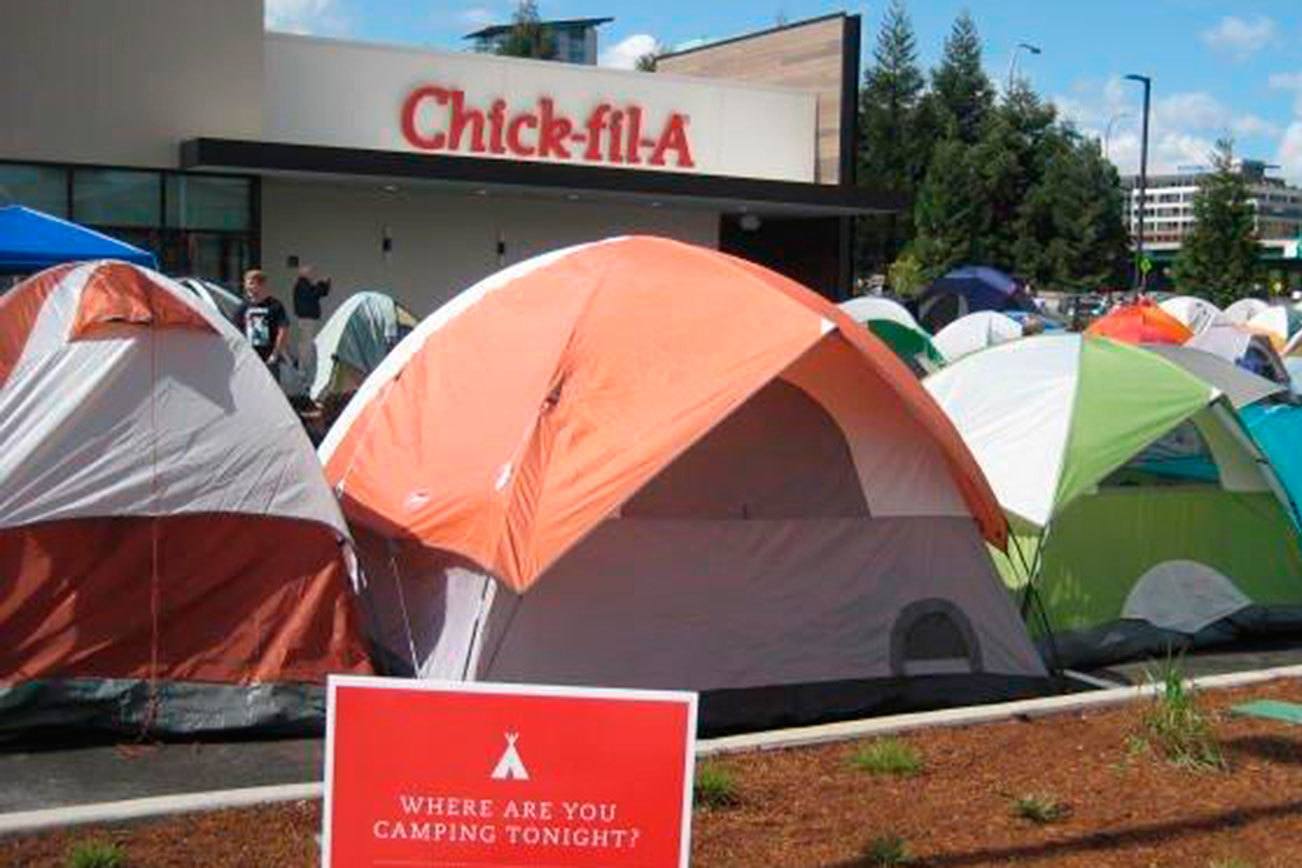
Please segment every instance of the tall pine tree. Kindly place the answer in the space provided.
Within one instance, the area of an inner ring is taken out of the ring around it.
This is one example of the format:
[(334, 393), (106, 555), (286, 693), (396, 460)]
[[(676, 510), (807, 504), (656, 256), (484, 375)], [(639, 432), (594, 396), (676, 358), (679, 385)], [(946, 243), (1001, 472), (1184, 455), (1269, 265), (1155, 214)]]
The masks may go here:
[(981, 262), (980, 245), (983, 227), (987, 225), (987, 213), (978, 173), (974, 167), (973, 148), (956, 139), (940, 142), (935, 149), (927, 176), (919, 191), (914, 210), (917, 234), (910, 250), (920, 263), (925, 277), (929, 280), (937, 278), (958, 265)]
[[(919, 140), (917, 118), (925, 83), (917, 61), (916, 41), (903, 0), (893, 0), (886, 11), (874, 52), (874, 65), (866, 72), (860, 99), (860, 142), (858, 176), (859, 183), (912, 198), (926, 171), (931, 150)], [(910, 215), (906, 212), (861, 220), (858, 249), (860, 272), (882, 268), (894, 260), (901, 248), (913, 236)]]
[(977, 142), (994, 100), (994, 88), (982, 66), (982, 49), (976, 25), (966, 9), (957, 18), (945, 42), (943, 55), (939, 65), (932, 73), (932, 94), (949, 133), (970, 144)]
[(1243, 176), (1234, 166), (1233, 145), (1230, 140), (1220, 139), (1212, 154), (1213, 171), (1202, 178), (1193, 203), (1195, 225), (1184, 238), (1173, 268), (1175, 282), (1182, 292), (1204, 296), (1222, 307), (1236, 299), (1251, 294), (1262, 276), (1252, 208)]

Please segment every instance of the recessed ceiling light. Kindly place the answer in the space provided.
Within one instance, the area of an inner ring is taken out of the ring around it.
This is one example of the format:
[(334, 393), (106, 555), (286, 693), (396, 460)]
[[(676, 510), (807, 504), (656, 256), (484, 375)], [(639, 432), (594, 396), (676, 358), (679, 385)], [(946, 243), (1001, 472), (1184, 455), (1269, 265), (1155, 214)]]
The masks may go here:
[(381, 189), (387, 193), (396, 193), (400, 191), (400, 187), (395, 184), (384, 184)]
[(479, 188), (474, 191), (476, 196), (488, 196), (488, 190), (484, 188)]
[(580, 197), (578, 194), (572, 193), (566, 194), (566, 199), (570, 201), (578, 201)]

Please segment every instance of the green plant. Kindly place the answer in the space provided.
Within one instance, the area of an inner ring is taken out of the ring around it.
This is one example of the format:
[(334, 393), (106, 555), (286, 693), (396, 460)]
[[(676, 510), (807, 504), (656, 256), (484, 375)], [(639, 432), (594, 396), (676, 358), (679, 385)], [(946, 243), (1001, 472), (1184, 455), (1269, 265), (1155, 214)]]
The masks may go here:
[(119, 845), (114, 843), (99, 841), (90, 841), (77, 843), (71, 850), (66, 861), (67, 868), (123, 868), (126, 864), (126, 851)]
[(1068, 806), (1047, 794), (1026, 794), (1013, 799), (1013, 812), (1015, 816), (1025, 819), (1039, 825), (1049, 824), (1065, 817), (1069, 811)]
[(1180, 767), (1198, 770), (1225, 770), (1227, 766), (1210, 718), (1201, 708), (1196, 692), (1186, 687), (1178, 658), (1168, 657), (1156, 673), (1149, 672), (1149, 680), (1159, 684), (1160, 688), (1154, 701), (1144, 713), (1142, 720), (1148, 742), (1170, 762)]
[(906, 742), (894, 737), (888, 737), (875, 740), (861, 747), (852, 758), (851, 763), (859, 769), (875, 775), (884, 775), (913, 776), (919, 773), (923, 766), (923, 760), (920, 754)]
[(896, 866), (912, 864), (914, 860), (905, 839), (900, 835), (891, 833), (877, 836), (867, 843), (863, 850), (863, 855), (867, 864), (873, 866)]
[(1255, 868), (1254, 863), (1236, 856), (1230, 856), (1222, 858), (1215, 858), (1209, 861), (1208, 868)]
[(735, 779), (727, 769), (717, 763), (705, 762), (698, 767), (694, 787), (694, 801), (696, 805), (708, 808), (724, 808), (733, 806), (739, 803)]

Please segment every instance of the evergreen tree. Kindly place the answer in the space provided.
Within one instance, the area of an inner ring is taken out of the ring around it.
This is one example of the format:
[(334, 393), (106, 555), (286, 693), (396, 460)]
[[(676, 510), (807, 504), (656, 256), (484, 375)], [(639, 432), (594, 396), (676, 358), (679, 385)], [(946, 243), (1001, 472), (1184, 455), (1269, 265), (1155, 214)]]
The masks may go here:
[[(873, 65), (865, 74), (860, 100), (860, 138), (858, 180), (860, 184), (912, 197), (925, 174), (929, 158), (929, 150), (917, 134), (917, 117), (925, 83), (917, 61), (916, 41), (903, 0), (893, 0), (886, 11), (875, 49)], [(861, 272), (880, 267), (892, 261), (912, 235), (910, 215), (906, 212), (860, 221), (857, 256)]]
[(940, 142), (935, 149), (927, 176), (919, 191), (914, 211), (917, 234), (910, 251), (919, 262), (927, 279), (935, 279), (958, 265), (981, 261), (979, 246), (982, 229), (989, 223), (979, 176), (973, 165), (973, 148), (956, 139)]
[(1044, 103), (1024, 84), (1017, 84), (1002, 104), (990, 111), (973, 154), (974, 163), (986, 199), (978, 251), (984, 262), (1006, 270), (1013, 270), (1014, 248), (1018, 238), (1017, 215), (1029, 192), (1043, 175), (1051, 137), (1057, 133), (1056, 111), (1052, 105)]
[(956, 20), (945, 42), (943, 55), (939, 66), (932, 74), (932, 89), (948, 132), (967, 143), (976, 143), (994, 100), (994, 89), (982, 66), (982, 48), (975, 23), (967, 11), (963, 11)]
[(1195, 225), (1184, 238), (1173, 268), (1175, 282), (1182, 292), (1204, 296), (1222, 307), (1240, 297), (1250, 294), (1262, 275), (1252, 207), (1248, 200), (1248, 191), (1241, 173), (1235, 170), (1232, 140), (1220, 139), (1212, 154), (1213, 171), (1201, 178), (1193, 204)]
[(555, 59), (556, 53), (555, 39), (542, 25), (536, 2), (532, 0), (520, 0), (513, 14), (511, 29), (504, 40), (495, 47), (494, 53), (505, 56), (550, 60)]

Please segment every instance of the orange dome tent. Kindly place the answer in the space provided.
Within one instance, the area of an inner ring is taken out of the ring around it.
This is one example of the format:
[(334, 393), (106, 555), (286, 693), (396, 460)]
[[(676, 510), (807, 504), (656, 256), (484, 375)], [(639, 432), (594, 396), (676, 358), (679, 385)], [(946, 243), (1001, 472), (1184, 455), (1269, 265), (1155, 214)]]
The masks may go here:
[[(859, 707), (870, 698), (862, 680), (880, 678), (900, 698), (900, 678), (935, 664), (932, 696), (978, 682), (989, 695), (1044, 675), (1020, 620), (994, 574), (981, 537), (1003, 545), (1006, 522), (983, 476), (949, 422), (894, 353), (821, 297), (778, 274), (722, 253), (663, 239), (630, 236), (560, 250), (508, 268), (460, 294), (419, 325), (367, 379), (320, 449), (353, 530), (365, 569), (372, 630), (392, 669), (431, 677), (703, 690), (702, 725), (728, 728)], [(784, 702), (773, 691), (740, 703), (712, 703), (709, 693), (796, 686), (823, 692)], [(953, 642), (942, 652), (913, 629), (924, 622)]]
[(1193, 336), (1193, 332), (1179, 320), (1148, 299), (1142, 299), (1134, 303), (1119, 306), (1090, 325), (1086, 331), (1088, 335), (1105, 337), (1132, 344), (1148, 343), (1183, 344)]

